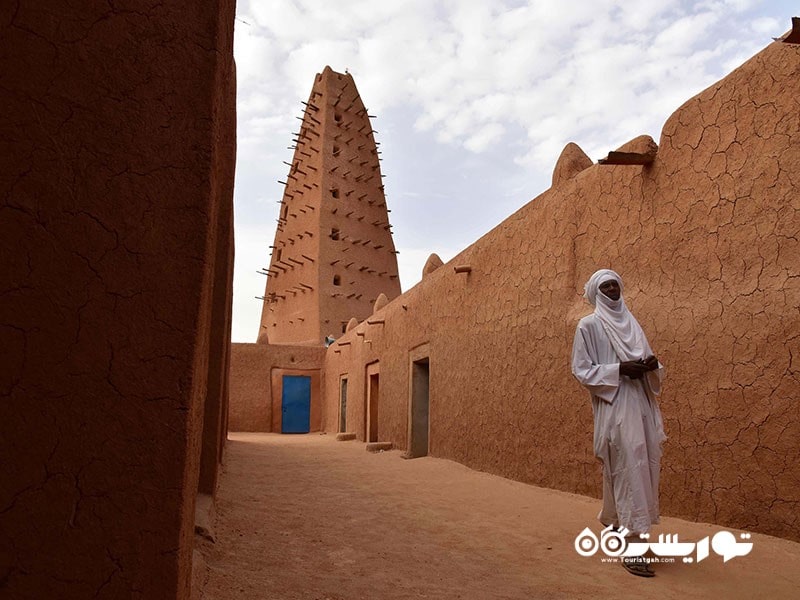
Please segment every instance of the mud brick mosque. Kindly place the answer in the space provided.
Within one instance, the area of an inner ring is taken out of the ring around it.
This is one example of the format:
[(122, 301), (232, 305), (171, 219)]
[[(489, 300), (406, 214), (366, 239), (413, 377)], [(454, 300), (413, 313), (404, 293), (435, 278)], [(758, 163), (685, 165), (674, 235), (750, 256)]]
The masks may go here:
[(575, 321), (588, 312), (580, 292), (587, 277), (599, 266), (613, 267), (626, 278), (626, 297), (669, 372), (661, 401), (668, 437), (662, 467), (662, 510), (669, 515), (800, 540), (800, 240), (800, 23), (725, 78), (686, 102), (665, 122), (659, 142), (639, 136), (594, 164), (575, 143), (555, 158), (552, 186), (445, 264), (432, 253), (419, 284), (402, 294), (372, 125), (351, 76), (324, 69), (313, 82), (286, 179), (267, 276), (257, 344), (230, 344), (233, 249), (232, 199), (236, 144), (233, 0), (201, 3), (179, 0), (141, 12), (117, 10), (105, 3), (70, 6), (46, 0), (0, 10), (2, 193), (0, 236), (5, 275), (0, 304), (3, 344), (0, 455), (0, 596), (27, 598), (192, 598), (200, 568), (194, 532), (212, 513), (227, 431), (326, 432), (370, 449), (395, 448), (410, 458), (431, 455), (539, 486), (598, 497), (601, 481), (590, 447), (591, 407), (568, 368)]

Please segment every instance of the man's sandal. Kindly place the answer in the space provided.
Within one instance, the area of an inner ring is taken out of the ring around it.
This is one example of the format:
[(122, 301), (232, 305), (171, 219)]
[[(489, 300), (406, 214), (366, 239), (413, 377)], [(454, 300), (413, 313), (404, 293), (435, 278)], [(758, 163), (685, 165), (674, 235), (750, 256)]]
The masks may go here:
[(624, 568), (631, 574), (642, 577), (655, 577), (655, 572), (650, 567), (648, 563), (640, 556), (634, 557), (621, 557), (621, 562)]

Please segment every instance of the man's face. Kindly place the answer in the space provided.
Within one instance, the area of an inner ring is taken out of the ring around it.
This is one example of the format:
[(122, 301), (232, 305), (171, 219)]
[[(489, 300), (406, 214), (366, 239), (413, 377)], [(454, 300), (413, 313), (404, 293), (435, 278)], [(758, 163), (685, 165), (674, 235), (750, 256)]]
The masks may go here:
[(600, 284), (599, 289), (600, 292), (610, 299), (615, 301), (619, 300), (621, 292), (619, 284), (617, 281), (612, 279), (604, 282)]

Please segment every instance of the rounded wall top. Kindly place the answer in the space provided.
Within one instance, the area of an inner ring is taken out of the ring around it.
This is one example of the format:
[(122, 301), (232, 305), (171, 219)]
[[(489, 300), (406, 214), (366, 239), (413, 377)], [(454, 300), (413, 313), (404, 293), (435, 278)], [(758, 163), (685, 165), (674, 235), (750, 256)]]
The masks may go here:
[(592, 161), (578, 145), (573, 142), (569, 142), (563, 149), (556, 163), (552, 177), (552, 187), (555, 187), (564, 182), (574, 177), (579, 173), (592, 165)]
[(432, 273), (444, 264), (440, 257), (436, 254), (432, 253), (428, 258), (423, 268), (422, 273), (422, 277), (423, 279), (428, 275)]
[(373, 314), (377, 312), (386, 306), (389, 302), (387, 297), (384, 293), (380, 293), (374, 304), (373, 309)]

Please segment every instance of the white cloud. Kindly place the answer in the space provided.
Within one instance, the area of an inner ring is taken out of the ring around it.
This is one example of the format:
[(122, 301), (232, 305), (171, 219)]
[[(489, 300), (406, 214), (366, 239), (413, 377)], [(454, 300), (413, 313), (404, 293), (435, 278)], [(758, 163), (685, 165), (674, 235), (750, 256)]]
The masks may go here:
[(263, 83), (269, 83), (274, 79), (275, 73), (273, 63), (278, 55), (277, 50), (267, 36), (259, 34), (256, 28), (239, 20), (236, 24), (234, 43), (234, 51), (236, 59), (237, 75), (237, 80), (245, 82), (247, 87)]
[(464, 144), (467, 149), (477, 153), (481, 152), (500, 139), (505, 131), (505, 129), (500, 123), (490, 123), (483, 126), (476, 132), (469, 136)]
[(256, 342), (261, 315), (262, 303), (256, 296), (264, 296), (266, 277), (255, 272), (268, 265), (269, 259), (268, 245), (272, 243), (268, 227), (251, 225), (247, 222), (246, 215), (236, 214), (235, 227), (235, 235), (236, 253), (234, 270), (233, 305), (232, 342)]
[(770, 17), (761, 17), (763, 18), (758, 18), (752, 21), (751, 26), (753, 31), (759, 34), (777, 37), (784, 33), (778, 20)]
[(724, 5), (728, 7), (737, 12), (743, 12), (755, 6), (759, 3), (759, 0), (724, 0)]
[(702, 12), (683, 17), (675, 21), (656, 35), (653, 45), (654, 50), (662, 61), (665, 56), (678, 55), (685, 56), (690, 49), (698, 45), (705, 45), (710, 28), (724, 15), (720, 13)]

